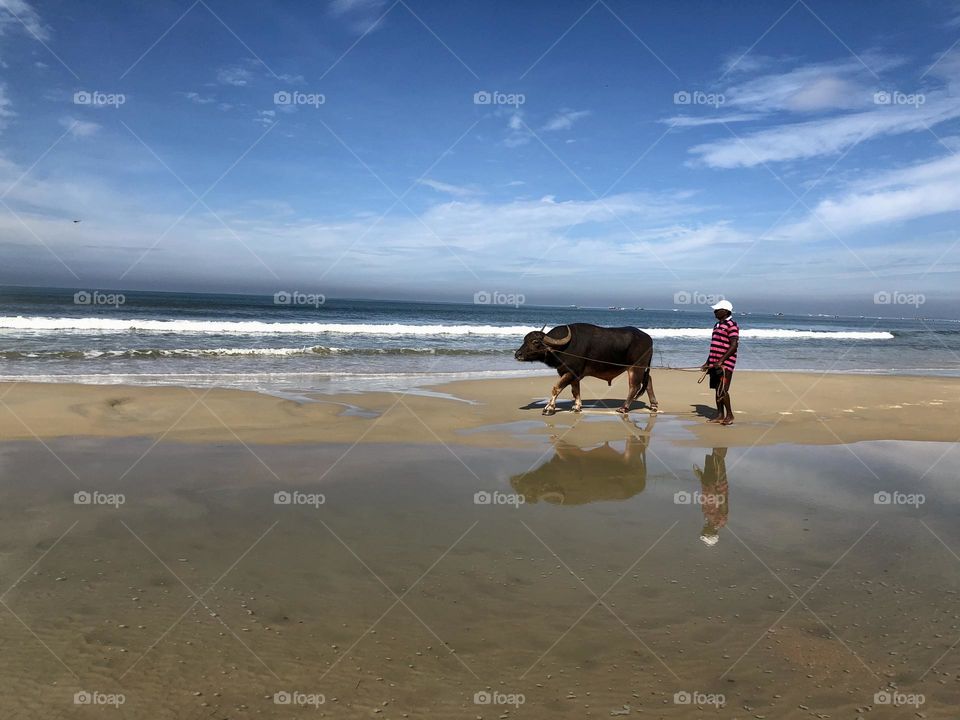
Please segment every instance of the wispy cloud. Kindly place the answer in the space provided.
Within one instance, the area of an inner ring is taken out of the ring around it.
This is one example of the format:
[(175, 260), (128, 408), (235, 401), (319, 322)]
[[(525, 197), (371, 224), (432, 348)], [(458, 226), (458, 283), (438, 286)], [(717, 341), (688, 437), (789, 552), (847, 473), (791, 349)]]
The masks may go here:
[(11, 31), (22, 30), (44, 41), (50, 40), (50, 30), (43, 22), (36, 10), (25, 0), (0, 0), (0, 35)]
[(180, 93), (182, 96), (194, 103), (202, 105), (216, 102), (215, 98), (211, 96), (205, 96), (192, 91), (190, 92), (186, 92)]
[(461, 198), (470, 197), (479, 194), (479, 190), (472, 188), (443, 182), (427, 178), (416, 181), (421, 185), (428, 187), (438, 192)]
[(217, 73), (217, 82), (221, 84), (237, 87), (242, 87), (248, 85), (253, 78), (253, 73), (246, 67), (237, 65), (221, 68)]
[(60, 125), (69, 130), (70, 135), (77, 138), (82, 138), (91, 136), (95, 134), (101, 129), (101, 125), (93, 122), (84, 121), (70, 116), (64, 116), (59, 121)]
[[(960, 68), (955, 61), (944, 61), (935, 74), (945, 81), (945, 87), (923, 91), (879, 87), (859, 63), (845, 62), (806, 66), (776, 75), (768, 75), (738, 84), (724, 91), (725, 105), (761, 117), (817, 113), (817, 118), (796, 122), (781, 122), (755, 131), (734, 136), (729, 132), (719, 139), (695, 145), (689, 150), (702, 163), (715, 168), (751, 167), (766, 163), (791, 161), (839, 154), (855, 143), (877, 138), (927, 130), (943, 122), (960, 117), (960, 106), (955, 71)], [(678, 126), (709, 125), (745, 117), (742, 113), (725, 116), (706, 116), (702, 119), (672, 118)], [(896, 57), (870, 56), (871, 60), (878, 69), (890, 69), (902, 64)], [(920, 97), (912, 103), (891, 102), (890, 95), (896, 92)]]
[(367, 33), (379, 28), (383, 24), (380, 20), (387, 5), (387, 0), (331, 0), (329, 7), (330, 14), (336, 17), (345, 19), (353, 31), (360, 33)]
[(543, 131), (558, 131), (571, 129), (577, 121), (590, 115), (590, 111), (575, 111), (567, 109), (562, 109), (546, 122), (541, 129)]
[(960, 154), (945, 157), (878, 174), (852, 184), (848, 191), (837, 197), (824, 199), (815, 206), (809, 216), (778, 231), (775, 236), (785, 239), (809, 239), (822, 237), (827, 233), (848, 234), (879, 225), (886, 225), (944, 213), (960, 211)]

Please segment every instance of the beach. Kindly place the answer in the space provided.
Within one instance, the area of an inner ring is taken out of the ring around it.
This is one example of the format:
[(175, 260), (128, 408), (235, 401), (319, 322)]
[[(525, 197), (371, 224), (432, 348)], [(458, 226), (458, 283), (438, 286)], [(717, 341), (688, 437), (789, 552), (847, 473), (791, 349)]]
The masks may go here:
[[(59, 291), (10, 292), (0, 326), (0, 631), (3, 717), (102, 717), (105, 712), (162, 719), (267, 717), (670, 718), (952, 717), (960, 698), (959, 550), (955, 458), (960, 422), (960, 331), (949, 321), (744, 314), (741, 357), (731, 389), (736, 423), (712, 425), (714, 394), (700, 374), (711, 326), (703, 312), (338, 301), (308, 309), (278, 305), (260, 297), (131, 293), (121, 308), (78, 307)], [(541, 414), (557, 374), (539, 363), (519, 363), (512, 354), (527, 331), (574, 320), (607, 325), (636, 324), (654, 337), (656, 414), (641, 397), (621, 416), (627, 380), (582, 380), (583, 412), (573, 413), (569, 388), (550, 417)]]
[(21, 382), (0, 385), (0, 465), (4, 476), (0, 565), (4, 586), (2, 690), (10, 717), (101, 717), (110, 701), (129, 717), (429, 717), (516, 718), (651, 717), (951, 717), (960, 699), (957, 605), (960, 589), (955, 473), (951, 461), (960, 406), (958, 379), (738, 372), (732, 391), (738, 423), (726, 428), (706, 423), (712, 393), (695, 373), (659, 371), (653, 374), (662, 412), (652, 415), (641, 401), (626, 419), (614, 413), (627, 383), (584, 382), (584, 413), (569, 412), (569, 393), (551, 418), (539, 413), (553, 379), (548, 376), (446, 383), (406, 392), (323, 394), (299, 401), (244, 390)]
[[(6, 411), (0, 415), (0, 437), (7, 439), (70, 437), (151, 437), (185, 442), (318, 443), (452, 443), (490, 447), (523, 447), (562, 433), (570, 441), (589, 443), (623, 439), (631, 434), (633, 422), (626, 423), (613, 410), (622, 403), (627, 381), (623, 376), (610, 385), (595, 379), (583, 380), (584, 413), (569, 412), (572, 401), (569, 389), (560, 398), (558, 414), (544, 418), (540, 413), (556, 375), (456, 382), (404, 391), (317, 395), (305, 402), (252, 392), (215, 388), (190, 388), (42, 383), (0, 383), (0, 398)], [(906, 440), (956, 442), (960, 433), (960, 379), (952, 378), (791, 373), (738, 372), (731, 390), (738, 419), (733, 427), (716, 427), (702, 421), (712, 413), (714, 394), (698, 372), (655, 370), (653, 376), (662, 415), (683, 420), (676, 442), (706, 447), (785, 443), (806, 444), (838, 444), (874, 440)], [(638, 399), (631, 420), (648, 417), (648, 408)]]

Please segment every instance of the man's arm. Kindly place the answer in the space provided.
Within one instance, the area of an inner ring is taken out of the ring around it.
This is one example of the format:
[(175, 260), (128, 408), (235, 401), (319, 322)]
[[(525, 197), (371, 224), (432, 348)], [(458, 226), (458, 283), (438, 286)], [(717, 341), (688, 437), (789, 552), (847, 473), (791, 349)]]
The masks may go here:
[(716, 367), (722, 367), (723, 363), (731, 356), (737, 352), (739, 337), (734, 335), (730, 340), (730, 346), (724, 354), (714, 365)]

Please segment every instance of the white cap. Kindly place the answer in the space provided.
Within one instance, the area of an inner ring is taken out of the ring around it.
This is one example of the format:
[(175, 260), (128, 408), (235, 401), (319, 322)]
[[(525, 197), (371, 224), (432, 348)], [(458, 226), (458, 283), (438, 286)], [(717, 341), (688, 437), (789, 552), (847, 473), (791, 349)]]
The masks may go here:
[(733, 307), (732, 303), (726, 300), (722, 300), (711, 306), (711, 310), (726, 310), (733, 313)]

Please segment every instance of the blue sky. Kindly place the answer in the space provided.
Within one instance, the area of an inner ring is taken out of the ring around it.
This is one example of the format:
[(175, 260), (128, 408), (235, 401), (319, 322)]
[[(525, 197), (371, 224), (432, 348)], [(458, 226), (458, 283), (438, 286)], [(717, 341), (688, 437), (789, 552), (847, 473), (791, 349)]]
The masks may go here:
[(523, 294), (528, 302), (673, 306), (676, 293), (722, 294), (752, 305), (875, 312), (877, 292), (924, 294), (927, 314), (956, 314), (960, 243), (960, 4), (954, 2), (703, 2), (334, 0), (314, 3), (201, 0), (82, 4), (49, 0), (0, 0), (0, 284), (244, 292), (286, 289), (337, 296), (469, 300), (480, 290)]

